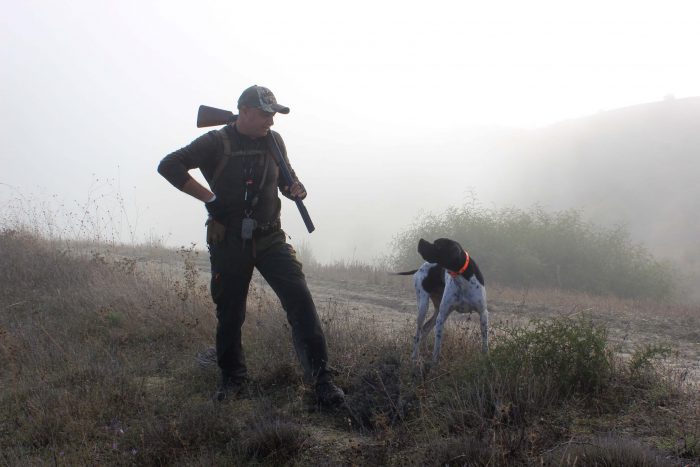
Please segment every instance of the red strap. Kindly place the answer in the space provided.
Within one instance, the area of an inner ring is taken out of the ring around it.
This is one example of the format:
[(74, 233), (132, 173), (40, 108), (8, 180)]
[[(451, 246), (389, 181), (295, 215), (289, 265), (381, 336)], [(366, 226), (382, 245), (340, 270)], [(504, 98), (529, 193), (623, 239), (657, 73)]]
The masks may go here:
[(469, 254), (465, 251), (464, 252), (466, 257), (464, 265), (463, 265), (459, 271), (455, 272), (451, 271), (447, 271), (450, 275), (453, 278), (465, 272), (470, 262), (470, 258)]

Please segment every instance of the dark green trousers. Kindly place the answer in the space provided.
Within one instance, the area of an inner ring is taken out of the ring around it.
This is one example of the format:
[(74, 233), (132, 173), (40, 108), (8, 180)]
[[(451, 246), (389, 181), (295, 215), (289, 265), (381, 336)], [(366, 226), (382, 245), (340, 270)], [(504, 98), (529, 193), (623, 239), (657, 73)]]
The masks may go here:
[(215, 245), (209, 245), (212, 277), (211, 282), (211, 293), (217, 309), (217, 320), (216, 345), (218, 364), (224, 376), (235, 380), (244, 378), (247, 371), (241, 337), (241, 329), (245, 319), (247, 295), (254, 267), (258, 270), (279, 298), (291, 328), (294, 346), (306, 377), (322, 381), (329, 378), (327, 366), (327, 346), (314, 303), (305, 280), (301, 263), (297, 260), (293, 247), (285, 242), (285, 233), (281, 230), (245, 243), (245, 249), (237, 231), (228, 228), (225, 241)]

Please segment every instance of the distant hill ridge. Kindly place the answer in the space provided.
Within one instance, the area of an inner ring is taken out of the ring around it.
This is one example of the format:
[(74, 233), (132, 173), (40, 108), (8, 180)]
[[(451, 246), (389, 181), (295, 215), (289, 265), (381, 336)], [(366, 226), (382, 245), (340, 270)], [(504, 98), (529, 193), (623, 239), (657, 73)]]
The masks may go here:
[(507, 198), (500, 201), (521, 205), (541, 204), (552, 209), (580, 208), (591, 219), (604, 224), (621, 224), (627, 226), (635, 239), (643, 242), (660, 256), (670, 258), (690, 269), (700, 270), (700, 224), (698, 220), (700, 207), (700, 96), (680, 99), (671, 98), (661, 101), (601, 112), (592, 116), (564, 121), (532, 132), (524, 132), (497, 147), (499, 157), (509, 161), (504, 176), (511, 188)]
[(680, 121), (686, 121), (687, 117), (697, 116), (700, 112), (700, 96), (676, 99), (672, 97), (659, 101), (632, 105), (609, 110), (603, 110), (595, 114), (589, 116), (565, 120), (544, 128), (551, 129), (560, 126), (583, 121), (594, 122), (598, 121), (623, 120), (633, 121), (636, 119), (656, 119), (660, 117), (673, 118), (680, 117)]

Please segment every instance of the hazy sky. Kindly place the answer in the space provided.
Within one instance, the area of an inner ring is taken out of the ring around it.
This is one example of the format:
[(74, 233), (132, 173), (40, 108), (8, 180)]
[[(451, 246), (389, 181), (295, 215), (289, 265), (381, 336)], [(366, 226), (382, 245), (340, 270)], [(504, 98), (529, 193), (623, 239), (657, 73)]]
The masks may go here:
[(283, 133), (294, 168), (310, 192), (306, 203), (318, 230), (308, 235), (292, 202), (283, 202), (283, 222), (294, 243), (307, 242), (321, 261), (350, 257), (367, 259), (384, 252), (390, 239), (422, 212), (442, 210), (449, 203), (458, 204), (470, 190), (486, 203), (498, 198), (498, 164), (509, 163), (492, 159), (482, 138), (492, 127), (532, 128), (617, 107), (659, 100), (670, 94), (680, 97), (700, 95), (700, 33), (697, 2), (591, 1), (330, 2), (290, 1), (248, 2), (219, 1), (175, 2), (75, 0), (67, 2), (1, 0), (0, 55), (2, 82), (0, 89), (0, 210), (16, 209), (18, 198), (62, 213), (90, 206), (109, 211), (116, 224), (135, 232), (136, 241), (155, 235), (173, 246), (203, 242), (204, 208), (172, 187), (154, 171), (160, 158), (204, 132), (195, 127), (196, 108), (202, 104), (233, 109), (241, 90), (254, 83), (269, 87), (292, 113), (276, 117), (275, 129)]

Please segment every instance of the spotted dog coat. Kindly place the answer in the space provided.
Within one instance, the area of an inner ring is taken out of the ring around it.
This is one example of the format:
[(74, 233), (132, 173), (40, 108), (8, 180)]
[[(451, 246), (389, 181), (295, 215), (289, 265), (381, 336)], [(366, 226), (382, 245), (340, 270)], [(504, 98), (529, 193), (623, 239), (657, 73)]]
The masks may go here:
[[(435, 328), (435, 341), (432, 360), (437, 362), (440, 352), (444, 325), (450, 313), (455, 310), (461, 313), (479, 312), (482, 341), (482, 352), (488, 352), (488, 314), (484, 279), (476, 263), (462, 248), (458, 243), (450, 239), (440, 238), (432, 244), (423, 239), (419, 240), (418, 253), (427, 261), (418, 270), (397, 274), (404, 275), (413, 274), (418, 307), (417, 330), (414, 340), (412, 359), (417, 360), (421, 338)], [(436, 311), (428, 321), (424, 323), (431, 300)]]

